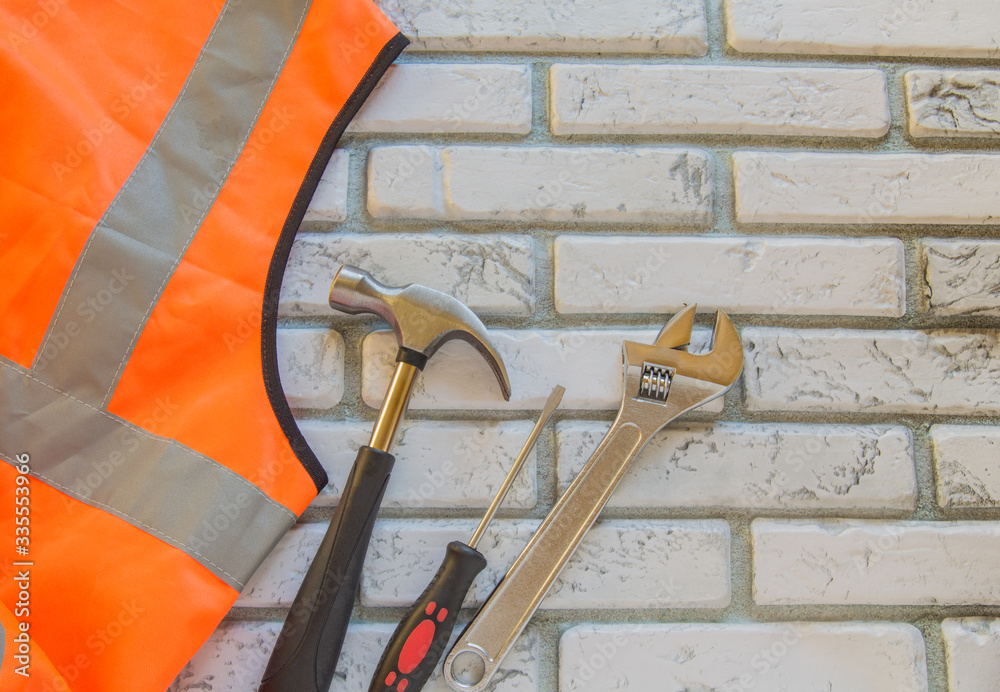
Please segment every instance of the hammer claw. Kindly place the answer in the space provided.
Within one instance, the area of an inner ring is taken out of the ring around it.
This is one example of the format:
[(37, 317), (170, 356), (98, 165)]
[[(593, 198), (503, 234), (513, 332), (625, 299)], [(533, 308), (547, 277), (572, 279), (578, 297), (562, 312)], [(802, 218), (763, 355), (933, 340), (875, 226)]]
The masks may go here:
[(482, 327), (482, 333), (474, 336), (467, 332), (454, 333), (453, 338), (465, 341), (478, 351), (490, 366), (499, 383), (505, 401), (509, 401), (512, 393), (510, 380), (503, 361), (492, 341), (486, 333)]
[(470, 309), (455, 298), (439, 291), (417, 284), (393, 287), (382, 284), (365, 271), (345, 264), (338, 271), (331, 285), (329, 300), (331, 307), (351, 314), (372, 313), (383, 317), (393, 327), (401, 352), (406, 351), (418, 361), (425, 362), (445, 343), (453, 339), (460, 339), (472, 345), (484, 358), (497, 378), (505, 399), (509, 400), (511, 393), (510, 381), (501, 357), (481, 320)]

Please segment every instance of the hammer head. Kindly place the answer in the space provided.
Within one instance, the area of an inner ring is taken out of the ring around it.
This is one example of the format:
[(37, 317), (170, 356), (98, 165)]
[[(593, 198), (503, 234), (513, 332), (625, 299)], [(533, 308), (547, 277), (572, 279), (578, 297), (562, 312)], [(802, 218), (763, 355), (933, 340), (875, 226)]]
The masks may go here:
[(393, 328), (401, 351), (418, 361), (429, 359), (446, 341), (460, 339), (472, 345), (487, 361), (498, 380), (506, 400), (510, 399), (511, 389), (509, 378), (502, 360), (483, 323), (469, 308), (453, 297), (418, 284), (394, 287), (381, 284), (365, 271), (345, 264), (338, 271), (332, 283), (329, 300), (331, 307), (351, 314), (372, 313), (383, 317)]

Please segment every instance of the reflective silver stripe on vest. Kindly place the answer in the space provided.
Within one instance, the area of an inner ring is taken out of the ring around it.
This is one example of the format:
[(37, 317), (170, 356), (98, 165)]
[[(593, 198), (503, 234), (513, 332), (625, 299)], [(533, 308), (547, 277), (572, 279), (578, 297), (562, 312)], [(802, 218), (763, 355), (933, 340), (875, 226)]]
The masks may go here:
[(32, 367), (39, 377), (78, 398), (99, 407), (106, 406), (149, 315), (240, 155), (294, 44), (309, 7), (309, 0), (229, 0), (225, 5), (184, 86), (144, 155), (89, 237), (60, 300)]
[(176, 442), (153, 434), (118, 417), (58, 391), (7, 359), (0, 358), (0, 457), (12, 465), (17, 454), (29, 453), (32, 475), (67, 494), (117, 516), (164, 541), (183, 550), (238, 591), (297, 518), (294, 514), (240, 475)]
[(192, 556), (226, 583), (239, 590), (295, 519), (294, 514), (235, 472), (177, 442), (159, 437), (104, 410), (151, 312), (243, 150), (297, 38), (310, 6), (310, 0), (228, 0), (179, 94), (144, 155), (90, 235), (67, 284), (30, 372), (0, 357), (0, 453), (9, 463), (16, 453), (29, 451), (34, 476), (70, 495), (117, 516)]

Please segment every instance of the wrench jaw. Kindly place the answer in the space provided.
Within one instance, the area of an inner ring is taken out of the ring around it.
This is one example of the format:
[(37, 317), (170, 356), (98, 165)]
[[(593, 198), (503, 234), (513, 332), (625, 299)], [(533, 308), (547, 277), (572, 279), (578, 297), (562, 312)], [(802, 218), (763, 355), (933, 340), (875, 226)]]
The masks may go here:
[(724, 311), (718, 311), (710, 349), (705, 354), (692, 354), (679, 349), (690, 342), (696, 306), (688, 306), (668, 322), (652, 345), (628, 341), (623, 344), (624, 368), (623, 408), (646, 423), (643, 427), (653, 430), (661, 428), (678, 416), (721, 396), (732, 387), (742, 371), (743, 351), (739, 335)]
[(654, 342), (653, 346), (671, 349), (686, 350), (692, 336), (697, 304), (693, 304), (685, 307), (674, 315), (661, 330)]

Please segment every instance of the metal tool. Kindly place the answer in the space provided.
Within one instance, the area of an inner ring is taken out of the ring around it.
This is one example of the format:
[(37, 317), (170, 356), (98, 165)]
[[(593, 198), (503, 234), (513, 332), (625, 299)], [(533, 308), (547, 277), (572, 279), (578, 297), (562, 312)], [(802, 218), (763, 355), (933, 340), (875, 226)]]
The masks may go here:
[(454, 338), (467, 341), (481, 353), (497, 377), (506, 400), (510, 398), (510, 383), (502, 360), (482, 323), (471, 310), (451, 296), (413, 283), (400, 288), (382, 285), (361, 269), (343, 265), (331, 283), (330, 306), (350, 314), (373, 313), (383, 317), (391, 324), (398, 340), (397, 364), (368, 446), (361, 446), (328, 530), (298, 592), (271, 655), (259, 691), (264, 692), (326, 692), (330, 687), (355, 599), (372, 528), (395, 460), (390, 451), (410, 398), (416, 376), (442, 344)]
[(556, 385), (522, 449), (468, 544), (456, 540), (448, 544), (445, 558), (428, 586), (415, 602), (393, 634), (371, 681), (368, 692), (420, 692), (436, 667), (452, 633), (459, 610), (474, 579), (487, 566), (487, 560), (476, 548), (548, 419), (560, 402), (565, 389)]
[(653, 345), (624, 341), (624, 385), (621, 409), (605, 438), (535, 533), (510, 570), (449, 652), (444, 667), (445, 680), (454, 691), (481, 692), (487, 685), (561, 571), (609, 499), (635, 457), (654, 434), (680, 415), (722, 395), (733, 385), (742, 370), (743, 353), (739, 335), (724, 312), (718, 311), (710, 353), (695, 355), (679, 350), (690, 342), (695, 311), (694, 305), (679, 312), (661, 331)]

